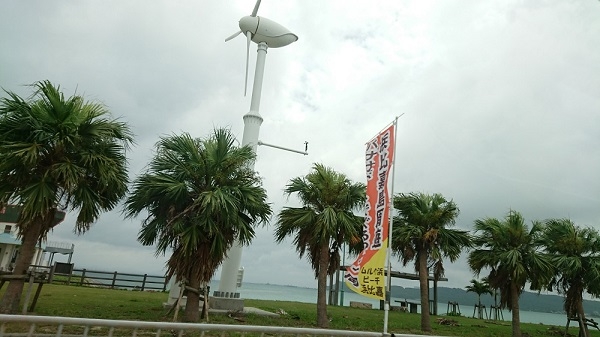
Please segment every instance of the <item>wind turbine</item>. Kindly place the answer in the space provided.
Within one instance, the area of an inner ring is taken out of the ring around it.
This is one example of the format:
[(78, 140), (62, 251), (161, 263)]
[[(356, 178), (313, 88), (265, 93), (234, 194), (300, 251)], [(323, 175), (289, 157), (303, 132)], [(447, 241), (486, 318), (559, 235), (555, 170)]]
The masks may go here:
[[(246, 36), (247, 43), (246, 60), (246, 70), (244, 96), (246, 94), (247, 88), (249, 55), (250, 41), (257, 43), (258, 47), (250, 110), (243, 118), (244, 122), (244, 128), (242, 146), (249, 145), (256, 154), (257, 145), (269, 145), (259, 141), (259, 132), (263, 119), (259, 113), (262, 85), (267, 48), (277, 48), (285, 46), (297, 41), (298, 37), (280, 24), (266, 18), (257, 15), (261, 1), (257, 0), (251, 15), (241, 18), (239, 22), (240, 31), (227, 38), (226, 42), (236, 37), (242, 33)], [(227, 258), (223, 263), (218, 291), (214, 292), (214, 297), (233, 298), (239, 298), (241, 294), (237, 293), (238, 282), (238, 274), (241, 262), (242, 246), (235, 243), (227, 254)], [(307, 153), (279, 147), (278, 148), (305, 154)], [(254, 165), (252, 162), (252, 170)]]
[[(264, 17), (257, 16), (258, 8), (262, 0), (257, 0), (251, 15), (241, 18), (239, 22), (240, 31), (236, 32), (225, 40), (226, 42), (236, 37), (243, 32), (246, 36), (247, 40), (246, 66), (244, 96), (246, 95), (247, 87), (248, 73), (249, 55), (250, 41), (256, 42), (259, 46), (259, 59), (260, 57), (260, 44), (265, 43), (267, 47), (276, 48), (285, 46), (297, 41), (298, 37), (287, 29), (279, 24)], [(257, 58), (257, 66), (255, 72), (255, 85), (256, 83), (256, 75), (259, 73), (258, 60)], [(260, 70), (261, 76), (264, 69), (264, 62)], [(260, 95), (260, 86), (258, 89)], [(265, 53), (266, 55), (266, 46)]]

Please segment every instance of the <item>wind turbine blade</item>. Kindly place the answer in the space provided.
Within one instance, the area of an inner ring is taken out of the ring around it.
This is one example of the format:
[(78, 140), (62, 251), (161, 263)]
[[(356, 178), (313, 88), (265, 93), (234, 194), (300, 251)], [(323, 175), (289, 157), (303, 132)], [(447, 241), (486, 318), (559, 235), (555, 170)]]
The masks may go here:
[(249, 50), (251, 38), (251, 34), (252, 34), (249, 30), (247, 33), (246, 31), (247, 41), (247, 49), (246, 68), (245, 81), (244, 96), (246, 96), (247, 90), (248, 75), (249, 59)]
[(241, 30), (237, 32), (229, 37), (225, 39), (225, 43), (226, 42), (236, 37), (241, 33), (243, 32)]
[(261, 0), (257, 0), (257, 1), (251, 15), (252, 17), (256, 17), (257, 16), (257, 12), (261, 2)]

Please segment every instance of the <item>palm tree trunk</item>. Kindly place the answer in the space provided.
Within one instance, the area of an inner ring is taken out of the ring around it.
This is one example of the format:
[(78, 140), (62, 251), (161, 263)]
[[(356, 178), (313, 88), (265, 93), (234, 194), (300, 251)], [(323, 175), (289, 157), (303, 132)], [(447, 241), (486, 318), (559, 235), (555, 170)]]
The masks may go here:
[[(40, 221), (33, 221), (24, 232), (22, 238), (22, 243), (19, 249), (19, 254), (16, 259), (15, 263), (15, 267), (13, 271), (13, 275), (25, 275), (27, 272), (34, 254), (36, 245), (39, 240), (40, 232), (41, 234), (42, 222)], [(19, 304), (25, 281), (24, 279), (10, 281), (6, 291), (0, 302), (0, 313), (5, 314), (14, 314), (18, 312)]]
[(512, 337), (521, 337), (520, 322), (519, 301), (519, 297), (518, 286), (513, 282), (511, 282), (510, 290), (511, 294), (510, 295), (512, 318)]
[(579, 321), (579, 326), (580, 332), (579, 336), (588, 337), (590, 337), (590, 333), (587, 325), (586, 322), (585, 314), (583, 306), (583, 299), (579, 297), (577, 305), (577, 310)]
[(426, 249), (422, 249), (419, 253), (419, 276), (420, 286), (421, 308), (421, 330), (427, 332), (431, 332), (432, 330), (430, 321), (429, 308), (428, 285), (427, 253)]
[(499, 310), (498, 312), (497, 294), (497, 290), (498, 289), (494, 288), (494, 320), (498, 320), (498, 316)]
[(326, 291), (327, 281), (327, 273), (329, 262), (329, 246), (327, 242), (321, 246), (319, 261), (318, 280), (317, 314), (317, 326), (321, 328), (327, 328), (329, 323), (327, 315)]
[[(192, 291), (187, 291), (187, 295), (186, 306), (184, 313), (184, 320), (187, 322), (197, 322), (199, 318), (199, 292)], [(188, 286), (198, 291), (199, 291), (200, 281), (195, 277), (191, 277), (188, 281)]]

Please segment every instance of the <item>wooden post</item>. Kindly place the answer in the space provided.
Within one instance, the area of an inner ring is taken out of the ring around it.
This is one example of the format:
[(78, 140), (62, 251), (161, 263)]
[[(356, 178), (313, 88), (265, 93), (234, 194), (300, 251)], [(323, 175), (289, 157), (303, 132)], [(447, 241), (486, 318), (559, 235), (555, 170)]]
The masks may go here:
[(50, 272), (48, 278), (48, 283), (52, 283), (53, 281), (55, 269), (55, 266), (51, 266), (53, 267), (50, 267)]
[(30, 275), (26, 295), (23, 306), (22, 313), (24, 316), (27, 312), (27, 309), (31, 293), (34, 281), (34, 276), (33, 272), (30, 272)]
[(116, 270), (113, 275), (112, 283), (111, 285), (111, 289), (114, 289), (117, 276), (117, 275), (118, 274)]
[(567, 318), (567, 322), (564, 336), (567, 336), (568, 332), (568, 330), (570, 323), (571, 319), (568, 315)]
[(86, 271), (85, 267), (82, 271), (82, 272), (80, 280), (80, 285), (83, 286), (85, 278)]
[[(185, 279), (182, 279), (180, 282), (180, 291), (179, 296), (175, 304), (173, 322), (176, 322), (177, 320), (179, 310), (181, 301), (184, 293), (185, 287)], [(175, 282), (172, 284), (174, 285), (177, 283)]]
[(433, 283), (434, 287), (433, 292), (434, 290), (434, 302), (432, 308), (433, 306), (433, 315), (438, 315), (438, 283), (437, 277), (435, 277)]
[(204, 286), (203, 307), (203, 311), (205, 311), (206, 319), (207, 324), (209, 321), (209, 305), (208, 298), (209, 288), (207, 284), (205, 282)]
[(333, 305), (334, 301), (333, 297), (334, 287), (333, 282), (334, 278), (333, 277), (334, 275), (332, 274), (330, 275), (329, 276), (328, 301), (327, 305)]
[(145, 285), (147, 278), (147, 274), (144, 274), (143, 280), (142, 282), (141, 291), (144, 291), (145, 289)]
[(44, 281), (42, 280), (38, 285), (37, 289), (32, 302), (28, 310), (28, 312), (33, 312), (35, 308), (37, 301), (41, 292)]

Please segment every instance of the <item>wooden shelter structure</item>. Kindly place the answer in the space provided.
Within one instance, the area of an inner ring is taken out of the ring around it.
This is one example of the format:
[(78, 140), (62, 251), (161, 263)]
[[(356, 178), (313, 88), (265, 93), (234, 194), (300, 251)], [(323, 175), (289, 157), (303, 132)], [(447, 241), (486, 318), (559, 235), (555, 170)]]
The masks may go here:
[[(437, 315), (438, 310), (437, 306), (438, 300), (437, 283), (441, 281), (448, 281), (448, 279), (444, 277), (436, 278), (430, 274), (428, 277), (428, 293), (430, 288), (430, 282), (434, 283), (433, 284), (433, 299), (430, 299), (430, 314)], [(393, 278), (405, 279), (410, 280), (419, 280), (419, 275), (415, 273), (409, 273), (397, 271), (392, 270), (390, 276)], [(385, 301), (381, 300), (380, 303), (380, 309), (384, 310)], [(340, 271), (346, 271), (348, 266), (340, 266)], [(384, 270), (384, 274), (387, 278), (388, 270)], [(334, 288), (339, 288), (339, 285)], [(339, 276), (337, 279), (339, 283)]]

